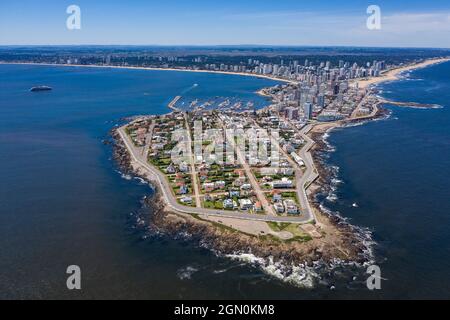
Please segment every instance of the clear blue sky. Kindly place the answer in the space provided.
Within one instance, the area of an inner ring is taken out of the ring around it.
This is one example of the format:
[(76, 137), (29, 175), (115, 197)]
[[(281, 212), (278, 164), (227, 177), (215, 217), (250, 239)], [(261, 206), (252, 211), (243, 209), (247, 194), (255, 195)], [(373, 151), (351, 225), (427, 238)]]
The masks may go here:
[[(370, 1), (358, 0), (335, 1), (315, 0), (228, 0), (224, 1), (212, 0), (122, 0), (52, 0), (0, 0), (0, 45), (25, 44), (124, 44), (197, 45), (253, 44), (284, 45), (406, 46), (411, 47), (450, 47), (450, 0), (411, 1), (397, 0), (374, 0)], [(367, 16), (366, 11), (369, 4), (379, 5), (382, 11), (382, 30), (369, 31), (366, 27)], [(72, 4), (78, 5), (81, 9), (81, 30), (67, 30), (66, 25), (67, 14), (65, 9)]]

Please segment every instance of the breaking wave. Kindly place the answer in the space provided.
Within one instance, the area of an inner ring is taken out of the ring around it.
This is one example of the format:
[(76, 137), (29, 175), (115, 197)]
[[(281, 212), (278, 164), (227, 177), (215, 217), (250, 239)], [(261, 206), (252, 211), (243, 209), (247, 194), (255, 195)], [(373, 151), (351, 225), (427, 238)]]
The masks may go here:
[(199, 269), (192, 266), (185, 266), (187, 267), (180, 268), (177, 272), (177, 277), (181, 280), (189, 280), (193, 277), (191, 276), (200, 270)]
[[(318, 203), (321, 211), (330, 216), (337, 218), (338, 224), (352, 230), (357, 239), (363, 244), (363, 255), (366, 262), (365, 264), (372, 264), (375, 260), (374, 248), (377, 244), (373, 239), (373, 233), (369, 228), (365, 228), (353, 225), (348, 218), (342, 216), (339, 212), (333, 211), (327, 207), (326, 202), (332, 203), (338, 201), (337, 191), (340, 185), (344, 183), (339, 177), (340, 168), (335, 165), (330, 165), (327, 161), (329, 158), (328, 150), (324, 150), (323, 152), (318, 153), (318, 159), (321, 165), (326, 171), (325, 177), (326, 182), (322, 189), (322, 192), (316, 194), (315, 199)], [(330, 134), (328, 132), (322, 136), (322, 141), (327, 147), (327, 149), (333, 149), (328, 140)], [(375, 121), (384, 120), (390, 117), (392, 113), (388, 113), (387, 116), (377, 119)]]
[(288, 266), (279, 262), (274, 262), (272, 258), (264, 259), (249, 253), (236, 253), (234, 254), (228, 254), (224, 256), (227, 258), (255, 266), (261, 269), (264, 273), (281, 281), (287, 283), (303, 288), (313, 288), (316, 282), (320, 277), (313, 268), (302, 264)]

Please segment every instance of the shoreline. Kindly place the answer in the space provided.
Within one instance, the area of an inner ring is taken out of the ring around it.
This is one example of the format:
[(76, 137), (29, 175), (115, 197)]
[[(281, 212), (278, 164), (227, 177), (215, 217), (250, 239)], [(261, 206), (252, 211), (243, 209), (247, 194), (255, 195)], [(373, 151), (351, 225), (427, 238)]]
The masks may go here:
[[(307, 200), (316, 214), (318, 230), (326, 230), (326, 235), (306, 241), (284, 241), (269, 234), (264, 235), (247, 233), (244, 229), (236, 228), (234, 224), (228, 225), (225, 217), (216, 219), (212, 217), (177, 212), (168, 206), (162, 196), (155, 178), (142, 170), (131, 158), (126, 148), (118, 135), (117, 128), (113, 130), (115, 158), (121, 168), (126, 168), (126, 172), (142, 178), (150, 182), (155, 188), (155, 194), (149, 199), (148, 204), (152, 211), (150, 222), (155, 230), (164, 234), (175, 236), (186, 236), (199, 245), (225, 256), (234, 256), (251, 255), (266, 262), (270, 261), (286, 266), (304, 265), (311, 266), (318, 262), (330, 263), (337, 260), (347, 263), (355, 263), (362, 265), (372, 259), (370, 243), (370, 236), (364, 235), (362, 228), (350, 224), (344, 218), (327, 211), (316, 198), (320, 190), (330, 190), (332, 175), (321, 160), (320, 153), (325, 154), (329, 152), (324, 144), (324, 136), (333, 129), (354, 123), (371, 121), (379, 118), (385, 114), (385, 109), (380, 107), (384, 102), (377, 98), (377, 102), (371, 114), (362, 116), (357, 116), (331, 123), (315, 123), (307, 134), (314, 142), (311, 153), (313, 157), (313, 163), (319, 174), (319, 179), (312, 184), (307, 193)], [(408, 70), (427, 66), (438, 62), (430, 62), (407, 66)], [(268, 88), (263, 88), (256, 92), (274, 102), (274, 97), (264, 91)], [(407, 70), (405, 67), (394, 70), (396, 75)], [(376, 82), (380, 83), (388, 80), (375, 78)], [(256, 75), (243, 74), (247, 76), (258, 76)], [(142, 68), (146, 70), (154, 69)], [(175, 69), (174, 71), (184, 71)]]
[[(227, 256), (252, 255), (265, 261), (278, 264), (282, 266), (312, 265), (317, 262), (330, 263), (338, 259), (342, 261), (362, 263), (366, 261), (364, 254), (365, 248), (361, 246), (352, 229), (341, 225), (331, 217), (319, 212), (322, 231), (327, 234), (311, 238), (304, 241), (290, 240), (285, 241), (270, 234), (254, 234), (233, 228), (226, 223), (226, 218), (218, 219), (213, 219), (199, 215), (193, 215), (175, 211), (166, 204), (156, 178), (141, 170), (140, 166), (133, 161), (116, 128), (110, 131), (113, 138), (113, 157), (122, 172), (139, 177), (149, 182), (155, 190), (154, 194), (148, 198), (147, 205), (151, 211), (149, 226), (158, 233), (167, 235), (177, 238), (186, 238), (201, 247), (209, 249), (220, 256)], [(314, 225), (305, 225), (305, 231), (310, 227)]]
[(374, 77), (370, 79), (357, 80), (352, 83), (357, 84), (360, 89), (365, 89), (370, 87), (375, 86), (381, 83), (389, 81), (394, 81), (399, 80), (402, 73), (409, 71), (415, 70), (450, 61), (450, 58), (446, 57), (447, 58), (438, 58), (428, 59), (419, 63), (415, 63), (389, 70), (385, 73), (378, 77)]
[[(385, 114), (385, 109), (379, 107), (384, 103), (379, 98), (371, 114), (360, 116), (352, 116), (351, 118), (329, 123), (315, 123), (307, 135), (313, 139), (314, 145), (312, 149), (313, 163), (317, 168), (319, 175), (319, 180), (313, 183), (307, 194), (307, 200), (313, 209), (317, 217), (316, 225), (332, 232), (334, 237), (325, 239), (319, 238), (305, 243), (301, 242), (289, 242), (276, 239), (268, 234), (264, 236), (251, 234), (232, 226), (227, 226), (226, 218), (218, 218), (219, 220), (208, 217), (204, 218), (196, 215), (176, 212), (167, 206), (157, 190), (151, 201), (154, 212), (151, 223), (160, 231), (174, 235), (181, 234), (190, 234), (191, 238), (195, 238), (198, 244), (225, 255), (234, 255), (251, 254), (264, 260), (271, 259), (284, 264), (313, 264), (318, 261), (332, 261), (336, 259), (343, 261), (363, 264), (373, 258), (371, 254), (370, 239), (361, 232), (362, 228), (347, 223), (343, 218), (326, 211), (317, 200), (318, 190), (329, 188), (331, 176), (323, 166), (317, 154), (323, 152), (328, 152), (320, 142), (326, 133), (338, 127), (343, 127), (348, 124), (371, 121), (379, 118)], [(132, 165), (132, 161), (128, 157), (128, 166), (132, 168), (131, 172), (157, 186), (154, 180)], [(264, 96), (274, 102), (274, 97), (266, 92), (263, 87), (256, 93)], [(408, 67), (410, 71), (414, 67), (423, 67), (424, 63)], [(402, 68), (396, 72), (403, 72), (406, 68)], [(380, 83), (386, 80), (378, 79)], [(430, 62), (426, 65), (434, 64)]]
[(253, 77), (269, 80), (276, 81), (293, 84), (297, 84), (298, 81), (280, 78), (273, 77), (265, 75), (256, 74), (239, 72), (218, 71), (212, 70), (202, 70), (170, 68), (144, 67), (125, 66), (103, 65), (95, 65), (65, 64), (39, 63), (31, 62), (6, 62), (0, 61), (0, 65), (20, 65), (43, 66), (64, 67), (87, 68), (97, 68), (114, 69), (137, 70), (157, 71), (186, 72), (218, 74)]
[[(128, 66), (106, 65), (98, 65), (64, 64), (50, 63), (28, 62), (10, 62), (0, 61), (0, 65), (23, 65), (64, 67), (87, 68), (97, 68), (135, 70), (161, 71), (184, 72), (219, 74), (241, 76), (252, 77), (292, 84), (298, 84), (297, 80), (286, 79), (266, 75), (238, 72), (194, 69), (172, 68), (144, 67)], [(384, 82), (399, 80), (401, 73), (431, 66), (432, 65), (443, 63), (450, 61), (450, 57), (446, 57), (444, 58), (431, 58), (418, 63), (413, 63), (388, 70), (377, 77), (372, 77), (368, 79), (354, 79), (350, 80), (351, 84), (355, 85), (357, 84), (360, 89), (365, 89)], [(257, 93), (263, 96), (269, 96), (261, 93), (266, 88), (262, 88)]]

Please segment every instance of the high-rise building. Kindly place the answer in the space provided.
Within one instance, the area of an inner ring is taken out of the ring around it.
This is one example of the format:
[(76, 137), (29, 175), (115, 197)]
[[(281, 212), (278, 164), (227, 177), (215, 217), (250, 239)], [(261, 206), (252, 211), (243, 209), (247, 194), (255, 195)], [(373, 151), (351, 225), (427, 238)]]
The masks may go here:
[(323, 94), (319, 94), (318, 97), (317, 101), (319, 106), (322, 108), (324, 107), (325, 103), (325, 98)]
[(285, 116), (290, 120), (297, 120), (299, 117), (299, 109), (294, 107), (289, 107), (285, 109)]
[(335, 84), (333, 88), (333, 94), (336, 95), (339, 93), (340, 86), (338, 85), (340, 84)]
[(304, 105), (304, 114), (306, 119), (311, 119), (312, 117), (312, 103), (308, 102), (307, 101)]

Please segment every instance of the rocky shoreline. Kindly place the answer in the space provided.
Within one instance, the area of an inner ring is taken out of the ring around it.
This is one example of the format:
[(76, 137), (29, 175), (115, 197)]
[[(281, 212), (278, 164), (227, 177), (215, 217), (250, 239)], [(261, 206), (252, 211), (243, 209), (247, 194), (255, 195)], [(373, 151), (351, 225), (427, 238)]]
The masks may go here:
[(309, 197), (312, 205), (316, 210), (327, 215), (330, 220), (334, 225), (338, 226), (350, 234), (349, 240), (351, 244), (359, 246), (363, 260), (368, 260), (374, 258), (367, 255), (368, 252), (373, 250), (369, 247), (373, 242), (369, 234), (362, 232), (362, 229), (347, 222), (345, 218), (324, 209), (318, 195), (329, 194), (333, 191), (333, 179), (336, 179), (336, 172), (333, 171), (334, 168), (327, 165), (326, 161), (329, 153), (333, 151), (326, 141), (325, 136), (334, 129), (371, 121), (384, 118), (389, 114), (389, 111), (379, 105), (378, 110), (374, 116), (369, 118), (347, 120), (343, 121), (337, 125), (330, 127), (325, 130), (312, 133), (309, 136), (316, 142), (311, 151), (319, 176), (312, 187), (313, 191)]

